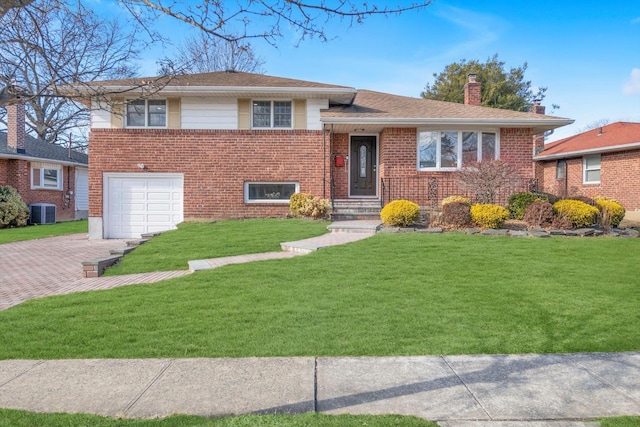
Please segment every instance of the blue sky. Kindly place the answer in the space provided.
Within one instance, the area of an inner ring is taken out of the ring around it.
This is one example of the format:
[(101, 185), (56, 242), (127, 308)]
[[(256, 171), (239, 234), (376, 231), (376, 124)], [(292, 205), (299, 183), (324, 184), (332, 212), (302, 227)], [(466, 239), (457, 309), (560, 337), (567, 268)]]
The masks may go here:
[[(528, 62), (526, 77), (535, 86), (548, 86), (547, 96), (543, 103), (549, 108), (552, 102), (561, 106), (554, 114), (576, 120), (573, 125), (556, 130), (550, 141), (572, 135), (593, 122), (603, 119), (640, 122), (640, 0), (579, 1), (575, 0), (496, 0), (488, 2), (453, 0), (436, 0), (431, 6), (419, 12), (410, 12), (398, 16), (369, 18), (363, 24), (350, 27), (347, 22), (333, 21), (325, 30), (336, 39), (323, 43), (316, 40), (304, 41), (296, 48), (297, 37), (294, 33), (286, 34), (276, 48), (260, 42), (253, 42), (254, 49), (265, 61), (266, 74), (349, 86), (417, 97), (435, 73), (442, 71), (447, 64), (464, 59), (485, 60), (496, 52), (507, 67), (516, 67)], [(157, 51), (151, 51), (144, 58), (141, 74), (154, 74)], [(163, 25), (178, 25), (169, 19)]]

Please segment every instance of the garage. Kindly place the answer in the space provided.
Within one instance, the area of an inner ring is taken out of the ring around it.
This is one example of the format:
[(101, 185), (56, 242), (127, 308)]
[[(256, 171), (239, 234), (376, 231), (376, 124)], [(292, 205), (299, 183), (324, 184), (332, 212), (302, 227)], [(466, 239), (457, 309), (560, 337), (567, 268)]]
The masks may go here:
[(183, 221), (183, 174), (148, 173), (132, 174), (106, 173), (104, 177), (104, 238), (139, 238), (141, 234), (175, 229), (177, 224)]

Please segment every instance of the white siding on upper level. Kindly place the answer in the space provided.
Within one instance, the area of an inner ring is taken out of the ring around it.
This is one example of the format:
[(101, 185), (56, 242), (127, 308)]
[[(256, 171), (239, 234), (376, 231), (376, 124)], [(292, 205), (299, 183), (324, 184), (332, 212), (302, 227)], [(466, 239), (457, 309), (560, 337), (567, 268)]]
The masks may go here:
[(109, 109), (106, 103), (101, 103), (94, 101), (92, 102), (91, 121), (91, 128), (111, 128), (111, 114)]
[(307, 99), (307, 130), (322, 130), (322, 125), (320, 121), (320, 110), (329, 108), (329, 103), (327, 99)]
[(236, 98), (198, 97), (183, 97), (181, 103), (182, 108), (181, 115), (181, 129), (238, 129), (238, 110)]

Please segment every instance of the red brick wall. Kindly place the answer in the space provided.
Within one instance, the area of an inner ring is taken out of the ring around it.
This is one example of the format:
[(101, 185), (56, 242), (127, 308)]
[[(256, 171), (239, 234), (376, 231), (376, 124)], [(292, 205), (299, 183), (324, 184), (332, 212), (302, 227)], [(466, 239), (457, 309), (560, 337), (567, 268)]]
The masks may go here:
[(531, 178), (535, 177), (533, 158), (533, 151), (534, 145), (533, 134), (533, 130), (529, 128), (504, 128), (500, 130), (500, 159), (512, 165), (515, 169), (517, 174), (524, 178)]
[[(379, 136), (379, 178), (420, 177), (452, 177), (452, 172), (430, 172), (417, 170), (417, 128), (384, 128)], [(533, 142), (532, 129), (526, 128), (518, 128), (514, 129), (500, 129), (500, 159), (510, 162), (514, 167), (518, 175), (524, 178), (530, 178), (534, 177), (532, 156)], [(343, 168), (333, 168), (335, 186), (335, 197), (339, 199), (348, 197), (348, 161)], [(347, 156), (349, 152), (349, 134), (334, 134), (333, 139), (333, 154)], [(455, 192), (455, 188), (447, 188), (447, 192)]]
[[(0, 185), (8, 185), (15, 188), (19, 193), (27, 205), (34, 203), (48, 203), (56, 205), (56, 216), (57, 220), (64, 220), (75, 219), (75, 167), (62, 166), (63, 178), (63, 191), (57, 190), (49, 190), (31, 189), (30, 173), (31, 163), (25, 160), (9, 159), (0, 159)], [(69, 183), (74, 193), (68, 200), (63, 197), (69, 189)]]
[[(130, 173), (143, 172), (184, 173), (184, 219), (203, 219), (284, 216), (289, 212), (288, 205), (244, 204), (244, 181), (273, 181), (300, 182), (300, 191), (329, 198), (329, 137), (324, 138), (323, 132), (302, 130), (290, 131), (265, 130), (261, 131), (241, 130), (93, 129), (90, 136), (89, 167), (89, 217), (102, 217), (103, 172), (123, 172)], [(143, 171), (136, 166), (143, 162), (147, 168)], [(325, 167), (327, 180), (323, 181)]]
[[(583, 184), (583, 161), (582, 157), (567, 160), (567, 194), (571, 196), (582, 195), (590, 197), (603, 196), (615, 199), (623, 205), (625, 209), (631, 211), (640, 209), (640, 150), (632, 150), (614, 153), (605, 153), (601, 155), (601, 179), (600, 184)], [(543, 180), (542, 187), (543, 191), (558, 195), (565, 195), (565, 180), (556, 180), (556, 160), (551, 161), (539, 162), (543, 173)]]

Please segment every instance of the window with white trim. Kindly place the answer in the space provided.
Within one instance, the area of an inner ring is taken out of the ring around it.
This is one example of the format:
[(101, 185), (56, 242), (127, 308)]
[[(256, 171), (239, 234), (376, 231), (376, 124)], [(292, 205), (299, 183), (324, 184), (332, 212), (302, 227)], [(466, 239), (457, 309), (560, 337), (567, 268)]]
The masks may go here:
[(288, 204), (292, 195), (297, 192), (299, 192), (299, 183), (295, 182), (245, 182), (244, 187), (244, 199), (245, 203), (277, 203)]
[(418, 170), (455, 170), (475, 162), (479, 162), (483, 160), (494, 160), (499, 158), (498, 132), (472, 131), (462, 131), (448, 130), (450, 131), (418, 129), (417, 144)]
[(588, 184), (596, 183), (600, 183), (601, 171), (601, 157), (600, 153), (595, 155), (585, 156), (583, 159), (583, 183)]
[(62, 190), (63, 186), (62, 166), (58, 165), (49, 165), (34, 163), (31, 168), (31, 189), (43, 189)]
[(292, 101), (276, 101), (254, 100), (252, 103), (252, 128), (292, 128), (292, 115), (293, 111), (292, 106)]
[(557, 159), (556, 168), (556, 179), (565, 179), (566, 175), (566, 170), (567, 164), (566, 160), (562, 159), (558, 160)]
[(146, 100), (145, 99), (127, 100), (126, 107), (126, 127), (166, 127), (166, 119), (167, 113), (166, 100), (158, 100), (152, 99)]

